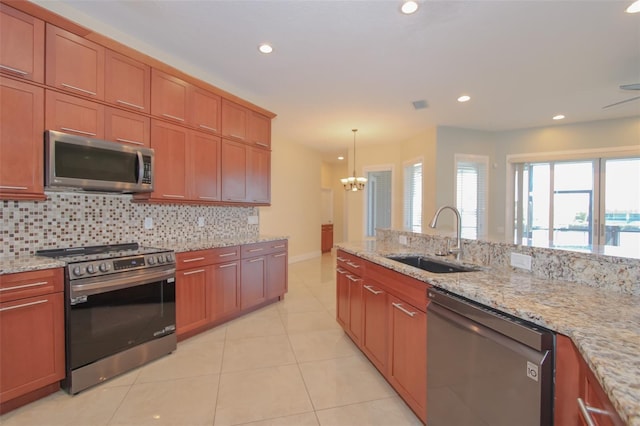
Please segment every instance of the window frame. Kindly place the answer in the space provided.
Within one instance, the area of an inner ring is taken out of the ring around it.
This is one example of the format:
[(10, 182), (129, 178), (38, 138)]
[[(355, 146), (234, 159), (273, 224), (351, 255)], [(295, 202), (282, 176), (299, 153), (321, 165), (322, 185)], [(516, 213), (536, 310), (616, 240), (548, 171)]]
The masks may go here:
[[(424, 157), (422, 156), (409, 160), (403, 162), (403, 167), (402, 194), (403, 198), (402, 209), (402, 226), (405, 231), (420, 233), (422, 232), (423, 226), (424, 196)], [(420, 224), (418, 230), (413, 229), (413, 226), (407, 228), (407, 212), (406, 210), (408, 205), (407, 194), (407, 189), (406, 185), (407, 179), (406, 173), (408, 167), (412, 167), (418, 164), (421, 164), (421, 180), (420, 203), (421, 208), (420, 213)]]
[(484, 199), (484, 209), (477, 209), (478, 212), (483, 211), (482, 216), (477, 219), (476, 232), (476, 240), (486, 239), (488, 236), (488, 224), (490, 212), (489, 194), (490, 176), (490, 157), (485, 155), (470, 154), (454, 153), (453, 182), (453, 201), (455, 206), (460, 210), (457, 205), (458, 193), (458, 163), (473, 163), (482, 164), (485, 170), (483, 194), (481, 195)]

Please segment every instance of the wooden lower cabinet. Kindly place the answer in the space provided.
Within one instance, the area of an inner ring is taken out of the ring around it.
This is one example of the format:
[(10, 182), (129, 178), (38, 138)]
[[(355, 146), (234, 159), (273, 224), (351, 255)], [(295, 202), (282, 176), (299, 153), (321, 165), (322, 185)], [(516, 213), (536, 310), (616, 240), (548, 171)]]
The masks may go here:
[(288, 289), (288, 256), (286, 251), (275, 253), (268, 255), (267, 260), (266, 299), (272, 299), (284, 295)]
[(207, 325), (208, 320), (207, 309), (207, 289), (211, 274), (208, 267), (200, 267), (200, 268), (176, 272), (176, 327), (178, 335), (184, 334)]
[(363, 301), (362, 297), (363, 293), (363, 279), (357, 275), (352, 274), (348, 274), (347, 278), (349, 285), (349, 295), (348, 299), (349, 309), (349, 318), (347, 332), (356, 343), (360, 343), (362, 339), (362, 327)]
[(323, 253), (330, 252), (333, 247), (333, 224), (322, 224), (321, 227), (321, 252)]
[(241, 309), (247, 309), (266, 301), (266, 285), (267, 261), (265, 256), (261, 256), (242, 260), (241, 273)]
[(365, 280), (363, 286), (362, 299), (363, 303), (362, 314), (363, 319), (362, 344), (362, 349), (370, 360), (379, 370), (383, 372), (387, 370), (389, 349), (388, 334), (388, 319), (389, 315), (388, 300), (388, 294), (376, 283), (371, 280)]
[(207, 300), (209, 304), (210, 320), (216, 320), (227, 317), (232, 316), (240, 311), (240, 297), (239, 293), (240, 273), (240, 261), (232, 261), (234, 262), (212, 265), (211, 270), (212, 277), (211, 284), (212, 294), (208, 295)]
[(336, 317), (337, 321), (345, 330), (348, 328), (349, 316), (349, 281), (347, 278), (348, 271), (339, 267), (337, 268), (336, 283)]

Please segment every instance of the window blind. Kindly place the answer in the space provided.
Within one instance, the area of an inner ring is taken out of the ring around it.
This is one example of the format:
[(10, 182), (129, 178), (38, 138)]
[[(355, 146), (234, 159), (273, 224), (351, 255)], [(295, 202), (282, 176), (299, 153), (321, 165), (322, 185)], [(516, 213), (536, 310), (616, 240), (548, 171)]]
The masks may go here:
[(403, 223), (404, 229), (413, 232), (421, 232), (422, 212), (422, 162), (413, 162), (404, 166), (404, 196)]

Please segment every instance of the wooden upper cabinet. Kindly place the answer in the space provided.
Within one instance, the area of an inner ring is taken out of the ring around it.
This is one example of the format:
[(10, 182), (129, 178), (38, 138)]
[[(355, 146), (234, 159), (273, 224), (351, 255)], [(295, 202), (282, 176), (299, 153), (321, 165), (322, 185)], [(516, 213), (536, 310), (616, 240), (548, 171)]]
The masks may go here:
[(247, 177), (249, 172), (248, 161), (249, 151), (250, 147), (241, 143), (231, 141), (223, 139), (221, 149), (221, 191), (222, 201), (233, 202), (246, 202), (248, 198)]
[(46, 129), (83, 136), (102, 139), (104, 138), (104, 116), (105, 118), (104, 106), (92, 101), (56, 92), (50, 90), (46, 90), (45, 101), (46, 106), (45, 123)]
[(151, 198), (165, 200), (182, 201), (187, 198), (186, 190), (185, 167), (186, 152), (187, 148), (188, 129), (168, 123), (156, 120), (152, 120), (151, 125), (151, 146), (155, 151), (155, 168), (161, 172), (155, 174), (154, 191), (151, 195)]
[(264, 204), (270, 203), (270, 168), (271, 152), (263, 149), (251, 148), (250, 150), (249, 165), (249, 186), (248, 184), (249, 194), (248, 201), (253, 203)]
[(88, 40), (49, 24), (46, 24), (46, 84), (80, 96), (84, 96), (104, 100), (104, 84), (105, 48)]
[(12, 8), (4, 4), (0, 4), (0, 71), (15, 76), (40, 83), (44, 83), (44, 43), (45, 25), (43, 21)]
[(190, 184), (189, 198), (196, 201), (206, 202), (207, 201), (220, 201), (221, 187), (220, 155), (221, 145), (220, 138), (215, 136), (198, 132), (192, 131), (190, 135), (189, 144), (189, 152), (187, 162), (187, 178)]
[(255, 112), (251, 111), (249, 114), (248, 131), (249, 141), (258, 146), (265, 148), (271, 148), (271, 119)]
[(190, 90), (190, 84), (178, 78), (163, 72), (156, 69), (152, 69), (151, 74), (151, 88), (152, 92), (151, 101), (151, 114), (166, 119), (185, 125), (187, 121), (187, 106), (188, 94)]
[(149, 117), (111, 107), (105, 107), (105, 133), (104, 137), (106, 140), (140, 146), (150, 147), (150, 121)]
[(248, 117), (250, 113), (249, 110), (239, 105), (225, 99), (222, 99), (222, 111), (221, 116), (222, 126), (222, 136), (244, 142), (249, 142), (248, 137)]
[(43, 178), (43, 150), (44, 114), (44, 88), (0, 76), (0, 199), (44, 199)]
[(199, 130), (216, 134), (220, 133), (221, 98), (218, 96), (195, 86), (190, 86), (190, 95), (188, 104), (190, 109), (189, 116), (189, 123)]
[(151, 84), (150, 67), (147, 65), (107, 49), (105, 56), (105, 100), (120, 107), (130, 109), (139, 112), (150, 113)]

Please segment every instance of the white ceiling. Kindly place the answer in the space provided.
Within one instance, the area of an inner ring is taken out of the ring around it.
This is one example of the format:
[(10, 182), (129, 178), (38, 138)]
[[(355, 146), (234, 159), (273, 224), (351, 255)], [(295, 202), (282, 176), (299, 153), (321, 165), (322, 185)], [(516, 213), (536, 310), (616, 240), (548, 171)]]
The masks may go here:
[[(431, 126), (442, 125), (488, 130), (500, 130), (553, 125), (620, 117), (640, 116), (640, 100), (603, 110), (602, 106), (640, 95), (619, 89), (620, 84), (640, 83), (640, 13), (634, 15), (623, 12), (632, 0), (520, 1), (422, 1), (419, 11), (409, 16), (399, 13), (401, 0), (368, 1), (304, 0), (109, 1), (39, 0), (34, 2), (278, 114), (273, 126), (274, 138), (285, 138), (317, 148), (328, 156), (345, 151), (352, 143), (351, 128), (359, 128), (358, 145), (406, 140)], [(270, 55), (259, 54), (257, 47), (260, 42), (271, 42), (275, 51)], [(426, 100), (429, 108), (415, 111), (411, 103), (417, 100)], [(463, 93), (473, 98), (464, 105), (455, 100)], [(550, 119), (556, 114), (567, 115), (561, 123)]]

